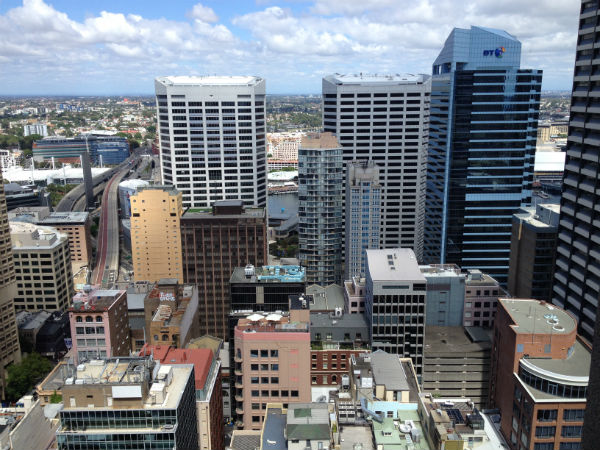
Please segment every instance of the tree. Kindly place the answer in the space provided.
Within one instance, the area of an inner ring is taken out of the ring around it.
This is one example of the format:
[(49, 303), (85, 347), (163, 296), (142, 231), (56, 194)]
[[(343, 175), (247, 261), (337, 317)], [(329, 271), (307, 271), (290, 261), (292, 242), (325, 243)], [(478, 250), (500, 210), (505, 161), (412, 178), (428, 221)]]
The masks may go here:
[(35, 385), (39, 381), (51, 371), (52, 367), (50, 362), (37, 353), (31, 353), (24, 358), (20, 363), (14, 364), (8, 367), (8, 371), (6, 395), (8, 401), (16, 401), (24, 395), (31, 391)]

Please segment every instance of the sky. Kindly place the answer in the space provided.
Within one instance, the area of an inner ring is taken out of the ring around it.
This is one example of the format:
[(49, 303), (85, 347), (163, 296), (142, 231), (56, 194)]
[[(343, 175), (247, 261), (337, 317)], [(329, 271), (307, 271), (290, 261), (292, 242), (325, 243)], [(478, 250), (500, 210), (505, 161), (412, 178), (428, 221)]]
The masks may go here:
[(571, 90), (580, 0), (223, 0), (205, 0), (201, 3), (188, 0), (21, 0), (0, 0), (0, 95), (114, 95), (153, 94), (155, 77), (170, 75), (257, 75), (266, 79), (268, 94), (320, 94), (322, 76), (332, 73), (430, 73), (432, 64), (453, 27), (467, 28), (474, 25), (504, 29), (522, 42), (522, 68), (544, 69), (543, 90)]

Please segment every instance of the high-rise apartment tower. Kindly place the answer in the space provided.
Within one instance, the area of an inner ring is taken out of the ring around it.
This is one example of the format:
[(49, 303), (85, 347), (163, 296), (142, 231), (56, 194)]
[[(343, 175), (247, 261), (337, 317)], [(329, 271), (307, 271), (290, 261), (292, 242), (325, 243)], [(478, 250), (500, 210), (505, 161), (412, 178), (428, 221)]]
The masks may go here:
[(366, 249), (379, 249), (381, 244), (381, 186), (379, 182), (379, 168), (373, 161), (354, 161), (347, 164), (346, 173), (346, 191), (345, 206), (346, 210), (345, 231), (345, 273), (344, 280), (349, 280), (356, 276), (363, 276), (366, 272)]
[(380, 182), (382, 187), (381, 204), (381, 244), (383, 248), (412, 247), (420, 261), (422, 254), (427, 152), (431, 77), (427, 75), (345, 75), (335, 74), (323, 78), (323, 119), (324, 131), (336, 134), (343, 149), (343, 163), (358, 160), (371, 160), (380, 166)]
[(453, 263), (464, 269), (480, 269), (502, 283), (507, 283), (512, 221), (512, 215), (530, 202), (542, 75), (542, 71), (520, 69), (521, 42), (505, 31), (474, 26), (470, 29), (453, 29), (433, 66), (427, 181), (427, 211), (425, 229), (425, 262), (437, 264)]
[(318, 284), (324, 286), (334, 283), (341, 283), (341, 272), (342, 232), (343, 227), (342, 216), (343, 182), (342, 150), (335, 136), (327, 132), (303, 137), (299, 149), (298, 193), (299, 197), (299, 257), (301, 265), (306, 268), (306, 280), (308, 284)]
[(247, 206), (266, 206), (267, 187), (266, 182), (267, 175), (265, 133), (265, 79), (251, 76), (197, 77), (178, 76), (174, 77), (160, 77), (155, 80), (162, 182), (175, 186), (183, 195), (184, 207), (210, 207), (214, 201), (225, 199), (242, 199)]

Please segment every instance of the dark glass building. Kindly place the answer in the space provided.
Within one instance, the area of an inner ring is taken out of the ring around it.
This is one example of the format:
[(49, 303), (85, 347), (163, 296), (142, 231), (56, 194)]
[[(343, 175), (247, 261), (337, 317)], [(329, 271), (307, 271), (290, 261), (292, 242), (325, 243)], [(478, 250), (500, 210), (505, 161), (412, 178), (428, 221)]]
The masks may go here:
[(470, 30), (454, 28), (433, 66), (429, 144), (424, 256), (425, 263), (457, 264), (464, 269), (480, 269), (502, 283), (507, 283), (512, 220), (512, 215), (530, 202), (542, 75), (542, 71), (520, 69), (521, 42), (504, 31), (473, 26)]

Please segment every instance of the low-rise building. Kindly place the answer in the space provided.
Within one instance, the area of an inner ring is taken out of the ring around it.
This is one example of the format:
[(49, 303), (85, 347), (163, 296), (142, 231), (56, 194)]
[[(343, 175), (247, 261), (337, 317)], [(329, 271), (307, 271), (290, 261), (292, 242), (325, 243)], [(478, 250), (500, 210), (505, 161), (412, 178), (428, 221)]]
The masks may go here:
[(311, 312), (334, 312), (335, 310), (344, 308), (344, 292), (342, 286), (335, 284), (331, 284), (327, 286), (321, 286), (314, 284), (306, 287), (306, 292), (305, 297), (308, 301), (308, 306)]
[(72, 307), (69, 308), (69, 318), (71, 329), (73, 355), (75, 364), (94, 359), (129, 355), (130, 347), (130, 339), (126, 290), (111, 290), (95, 289), (75, 295)]
[(310, 313), (311, 355), (311, 377), (312, 401), (320, 401), (324, 398), (328, 400), (330, 390), (336, 390), (342, 382), (342, 377), (348, 373), (352, 356), (356, 356), (369, 351), (368, 333), (369, 329), (363, 314), (344, 314), (340, 308), (332, 313)]
[(494, 324), (494, 318), (496, 315), (498, 300), (501, 297), (506, 297), (508, 294), (495, 279), (477, 269), (471, 269), (467, 271), (467, 276), (465, 282), (465, 298), (463, 322), (463, 326), (467, 327), (471, 326), (492, 328)]
[(353, 314), (354, 313), (365, 313), (366, 282), (366, 278), (354, 277), (350, 280), (344, 282), (344, 297), (345, 303), (344, 308), (345, 312)]
[(234, 363), (236, 413), (240, 424), (246, 429), (260, 429), (263, 423), (266, 404), (270, 402), (280, 402), (285, 405), (295, 402), (307, 402), (311, 400), (310, 377), (310, 340), (309, 323), (297, 321), (293, 311), (288, 315), (271, 314), (265, 315), (255, 313), (244, 319), (240, 319), (235, 329)]
[(70, 332), (69, 317), (68, 313), (40, 311), (33, 312), (22, 310), (16, 314), (16, 318), (19, 336), (23, 352), (30, 353), (34, 351), (42, 355), (52, 359), (57, 359), (66, 353), (67, 349), (64, 340), (70, 338)]
[(422, 381), (423, 391), (439, 397), (468, 398), (479, 408), (486, 407), (489, 400), (490, 362), (491, 346), (491, 334), (488, 329), (477, 327), (449, 327), (427, 326), (425, 332), (424, 367)]
[(162, 365), (149, 358), (120, 357), (115, 359), (93, 360), (80, 365), (65, 381), (62, 391), (64, 408), (60, 412), (60, 425), (57, 432), (58, 450), (72, 450), (86, 448), (125, 448), (134, 449), (157, 448), (175, 448), (198, 450), (198, 436), (194, 371), (194, 365)]
[(220, 372), (220, 362), (212, 350), (207, 348), (177, 349), (171, 346), (155, 346), (147, 345), (140, 351), (140, 356), (149, 356), (163, 364), (193, 364), (195, 381), (197, 414), (198, 418), (198, 444), (200, 450), (222, 449), (224, 445), (223, 439), (224, 435), (223, 410), (221, 391)]
[(36, 311), (40, 310), (53, 311), (65, 311), (70, 303), (74, 290), (69, 245), (67, 236), (53, 228), (35, 225), (30, 223), (11, 221), (10, 230), (17, 287), (17, 294), (14, 299), (15, 310), (23, 310)]
[(519, 450), (523, 447), (539, 449), (580, 448), (591, 360), (591, 349), (585, 341), (577, 337), (577, 321), (565, 310), (545, 302), (531, 299), (500, 299), (494, 329), (494, 340), (492, 349), (490, 395), (492, 406), (501, 410), (500, 430), (511, 450)]
[[(430, 393), (419, 394), (418, 413), (424, 435), (419, 442), (427, 441), (430, 446), (431, 450), (458, 449), (487, 450), (493, 450), (506, 448), (506, 444), (502, 438), (498, 436), (497, 431), (492, 423), (484, 414), (480, 413), (474, 403), (468, 399), (458, 398), (434, 398)], [(405, 426), (409, 426), (412, 435), (412, 424), (405, 422)]]
[(430, 265), (424, 265), (419, 267), (427, 281), (426, 312), (426, 325), (439, 326), (462, 326), (465, 291), (465, 276), (457, 265), (453, 264), (434, 264)]
[(146, 342), (151, 345), (171, 345), (181, 348), (186, 346), (190, 339), (198, 336), (198, 292), (195, 286), (179, 284), (177, 279), (161, 279), (147, 295), (144, 301), (146, 328)]

